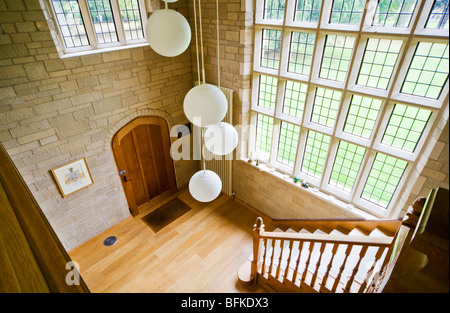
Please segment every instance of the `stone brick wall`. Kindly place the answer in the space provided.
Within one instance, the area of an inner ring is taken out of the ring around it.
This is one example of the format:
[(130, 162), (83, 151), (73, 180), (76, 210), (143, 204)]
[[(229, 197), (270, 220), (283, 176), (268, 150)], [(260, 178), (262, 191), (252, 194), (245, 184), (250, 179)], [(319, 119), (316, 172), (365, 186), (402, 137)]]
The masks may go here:
[[(66, 249), (71, 249), (130, 215), (111, 150), (111, 138), (117, 130), (135, 117), (142, 115), (162, 115), (169, 123), (169, 127), (187, 122), (182, 109), (182, 102), (186, 93), (192, 86), (192, 67), (189, 50), (175, 58), (162, 57), (153, 52), (149, 46), (61, 59), (55, 46), (39, 0), (0, 0), (0, 141), (5, 147)], [(51, 173), (51, 169), (81, 157), (85, 157), (95, 184), (64, 198), (61, 195)], [(197, 161), (177, 161), (175, 167), (178, 187), (184, 185), (198, 168)], [(170, 6), (187, 16), (186, 0)]]

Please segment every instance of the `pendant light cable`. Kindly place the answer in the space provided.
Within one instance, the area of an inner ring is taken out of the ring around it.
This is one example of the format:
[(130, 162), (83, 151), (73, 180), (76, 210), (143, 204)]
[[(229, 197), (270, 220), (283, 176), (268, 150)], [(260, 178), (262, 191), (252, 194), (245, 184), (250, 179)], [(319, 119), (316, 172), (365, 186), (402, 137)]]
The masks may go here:
[(196, 45), (196, 49), (197, 67), (198, 77), (198, 81), (199, 85), (201, 83), (200, 70), (199, 56), (198, 45), (198, 39), (197, 26), (197, 22), (196, 5), (196, 0), (193, 0), (194, 14), (195, 27)]
[(167, 0), (164, 0), (165, 4), (165, 9), (167, 10), (168, 9), (168, 5)]
[(202, 22), (201, 7), (201, 0), (199, 0), (199, 10), (200, 28), (200, 38), (201, 46), (202, 64), (202, 68), (203, 84), (206, 84), (205, 77), (204, 57), (203, 46)]
[(218, 75), (218, 86), (220, 89), (220, 62), (219, 45), (220, 47), (219, 40), (219, 9), (218, 0), (216, 0), (216, 13), (217, 17), (216, 20), (217, 26), (216, 24), (217, 34), (217, 57)]

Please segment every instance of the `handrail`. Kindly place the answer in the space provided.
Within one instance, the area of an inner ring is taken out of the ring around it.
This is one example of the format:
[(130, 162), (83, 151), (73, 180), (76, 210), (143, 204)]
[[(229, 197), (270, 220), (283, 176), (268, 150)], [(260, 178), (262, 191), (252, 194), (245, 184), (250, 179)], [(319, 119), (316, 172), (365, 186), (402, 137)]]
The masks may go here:
[[(385, 267), (391, 251), (394, 237), (386, 236), (350, 236), (346, 235), (291, 233), (275, 231), (265, 231), (262, 218), (258, 217), (254, 226), (253, 235), (253, 258), (251, 262), (251, 276), (254, 278), (258, 277), (258, 273), (269, 280), (273, 276), (278, 283), (285, 282), (290, 286), (296, 286), (300, 289), (306, 286), (312, 290), (321, 290), (335, 292), (339, 285), (345, 293), (354, 290), (353, 284), (356, 280), (357, 273), (361, 270), (360, 266), (370, 266), (362, 272), (365, 277), (363, 282), (357, 285), (357, 292), (367, 292), (379, 278), (377, 274)], [(333, 279), (330, 279), (334, 259), (340, 246), (346, 249), (343, 253), (339, 252), (344, 259), (334, 275)], [(373, 262), (369, 264), (362, 262), (368, 252), (377, 247), (376, 253), (372, 251), (367, 257)], [(347, 264), (349, 254), (353, 255), (352, 260), (355, 264)], [(331, 255), (328, 251), (325, 259), (324, 254), (327, 246), (331, 246)], [(325, 276), (319, 273), (319, 267), (325, 267)], [(307, 256), (300, 269), (300, 258)], [(296, 242), (298, 254), (293, 253), (293, 247)], [(377, 265), (380, 261), (382, 263), (381, 267)], [(345, 271), (350, 273), (341, 275)], [(261, 259), (262, 250), (264, 254)], [(383, 260), (380, 259), (386, 254)], [(321, 245), (316, 247), (316, 243)], [(341, 278), (346, 281), (341, 282)], [(308, 276), (308, 284), (306, 281)]]
[(296, 233), (274, 232), (265, 232), (265, 231), (260, 234), (260, 239), (287, 240), (301, 241), (300, 240), (316, 243), (352, 244), (355, 245), (367, 245), (381, 247), (386, 247), (391, 245), (393, 239), (392, 237), (360, 236), (333, 235), (329, 234), (308, 234)]

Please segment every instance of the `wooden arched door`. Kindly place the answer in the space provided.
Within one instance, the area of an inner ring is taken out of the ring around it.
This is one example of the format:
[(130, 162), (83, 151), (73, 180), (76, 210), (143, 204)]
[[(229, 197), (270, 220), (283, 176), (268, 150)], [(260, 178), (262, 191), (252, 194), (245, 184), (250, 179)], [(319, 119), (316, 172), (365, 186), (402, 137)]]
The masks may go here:
[(112, 142), (112, 146), (113, 152), (131, 214), (134, 216), (151, 206), (169, 196), (177, 191), (173, 161), (170, 155), (170, 135), (167, 122), (163, 118), (155, 116), (145, 116), (136, 118), (120, 129), (114, 136)]

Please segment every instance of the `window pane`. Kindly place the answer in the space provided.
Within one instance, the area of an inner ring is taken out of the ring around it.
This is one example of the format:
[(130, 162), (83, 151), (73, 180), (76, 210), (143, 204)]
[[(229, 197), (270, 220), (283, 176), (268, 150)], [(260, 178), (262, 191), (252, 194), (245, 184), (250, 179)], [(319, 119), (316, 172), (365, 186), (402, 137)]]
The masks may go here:
[(396, 27), (408, 27), (417, 2), (417, 0), (379, 0), (373, 23), (373, 25), (377, 26)]
[(366, 149), (362, 147), (344, 141), (340, 141), (338, 149), (336, 155), (329, 183), (334, 186), (348, 192), (351, 192), (355, 183), (359, 170), (363, 160)]
[(262, 114), (257, 114), (256, 137), (255, 150), (263, 155), (270, 156), (271, 143), (272, 135), (273, 122), (273, 118)]
[(436, 0), (434, 3), (426, 24), (425, 28), (449, 29), (449, 1), (447, 0)]
[(267, 29), (263, 29), (262, 34), (262, 48), (261, 55), (260, 66), (269, 68), (278, 69), (279, 65), (280, 54), (281, 42), (281, 37), (282, 31), (278, 30)]
[(292, 32), (291, 36), (290, 51), (289, 56), (288, 71), (306, 75), (309, 75), (311, 66), (314, 48), (315, 34), (295, 32)]
[(322, 0), (297, 0), (296, 7), (295, 17), (295, 21), (306, 22), (318, 22), (319, 17), (320, 13), (321, 5)]
[(126, 40), (142, 39), (144, 37), (142, 24), (138, 0), (119, 0), (119, 6), (121, 13), (122, 21), (123, 23)]
[(284, 16), (285, 0), (265, 0), (264, 3), (264, 14), (263, 18), (265, 19), (276, 20), (283, 20)]
[(390, 118), (382, 139), (382, 143), (412, 152), (414, 151), (432, 112), (428, 110), (400, 104), (396, 104)]
[(367, 42), (360, 70), (357, 81), (357, 84), (382, 89), (387, 89), (390, 80), (399, 54), (402, 44), (402, 40), (393, 40), (369, 38)]
[(104, 43), (117, 42), (118, 40), (112, 12), (110, 2), (109, 0), (88, 0), (88, 4), (91, 16), (93, 22), (94, 28), (98, 43), (100, 44)]
[(389, 204), (395, 191), (406, 168), (408, 163), (397, 158), (385, 155), (381, 153), (377, 153), (373, 164), (363, 190), (361, 197), (382, 207), (386, 208)]
[(330, 137), (314, 131), (309, 130), (308, 132), (302, 164), (301, 171), (315, 177), (320, 178), (323, 172), (325, 162), (330, 141)]
[(294, 166), (296, 154), (297, 152), (298, 140), (300, 132), (300, 126), (295, 125), (282, 121), (281, 124), (277, 161), (289, 166), (292, 167)]
[(357, 24), (360, 22), (365, 3), (365, 0), (334, 0), (331, 14), (329, 23), (346, 24)]
[(288, 81), (286, 83), (285, 90), (283, 108), (283, 113), (290, 115), (295, 117), (302, 118), (305, 101), (306, 97), (307, 85), (296, 82)]
[(316, 88), (316, 92), (313, 107), (313, 111), (311, 117), (311, 121), (326, 126), (331, 127), (334, 125), (336, 117), (340, 102), (341, 92), (318, 87)]
[(271, 76), (260, 75), (259, 82), (259, 87), (258, 106), (260, 106), (274, 110), (275, 108), (277, 88), (277, 84), (278, 80), (277, 78), (269, 77)]
[(354, 41), (354, 37), (341, 36), (331, 35), (327, 35), (323, 55), (320, 73), (319, 77), (323, 78), (340, 81), (344, 81), (349, 68), (349, 66), (351, 59)]
[(449, 57), (448, 44), (421, 42), (417, 45), (415, 53), (409, 68), (401, 90), (402, 93), (438, 99), (442, 89), (448, 78), (449, 70)]
[(353, 95), (351, 101), (344, 126), (344, 132), (350, 133), (358, 136), (366, 138), (370, 138), (370, 137), (375, 126), (375, 123), (379, 113), (381, 106), (382, 101), (375, 99), (361, 96), (357, 95)]
[(57, 21), (60, 27), (63, 39), (66, 47), (69, 48), (87, 46), (89, 45), (89, 41), (86, 34), (86, 31), (83, 20), (77, 0), (53, 0), (51, 1), (56, 17)]

